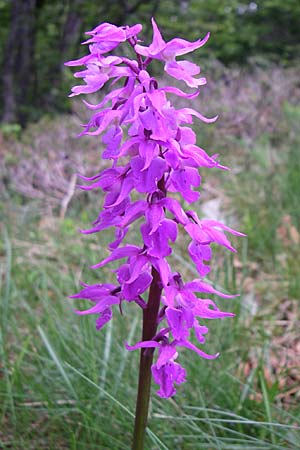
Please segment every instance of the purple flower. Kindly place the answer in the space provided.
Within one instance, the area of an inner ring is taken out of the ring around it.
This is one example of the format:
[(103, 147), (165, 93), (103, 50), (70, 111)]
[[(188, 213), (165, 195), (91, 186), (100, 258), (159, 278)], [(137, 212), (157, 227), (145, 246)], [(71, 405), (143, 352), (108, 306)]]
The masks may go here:
[[(176, 347), (184, 347), (194, 351), (203, 358), (208, 359), (214, 359), (218, 357), (218, 354), (212, 355), (207, 354), (185, 339), (174, 340), (170, 343), (167, 333), (162, 334), (161, 342), (154, 341), (142, 341), (132, 346), (125, 344), (128, 350), (134, 350), (144, 348), (149, 349), (154, 348), (158, 348), (158, 357), (156, 363), (152, 365), (152, 374), (155, 382), (161, 386), (157, 393), (161, 398), (167, 398), (176, 394), (176, 390), (173, 384), (180, 384), (186, 381), (186, 371), (179, 364), (174, 362), (178, 355)], [(201, 331), (204, 335), (207, 329), (204, 326)]]
[(70, 298), (77, 299), (87, 299), (93, 302), (94, 304), (91, 308), (82, 311), (76, 310), (75, 312), (79, 315), (95, 314), (99, 315), (96, 321), (96, 328), (99, 329), (103, 327), (112, 317), (112, 306), (116, 304), (120, 304), (121, 299), (119, 293), (119, 288), (112, 284), (103, 284), (101, 285), (95, 285), (87, 286), (77, 294), (70, 296)]
[[(191, 126), (195, 118), (205, 123), (213, 123), (218, 117), (208, 118), (189, 106), (177, 110), (172, 103), (172, 96), (179, 96), (188, 102), (199, 95), (199, 86), (206, 84), (206, 78), (198, 77), (201, 68), (193, 62), (176, 59), (203, 46), (208, 39), (209, 33), (204, 39), (191, 42), (178, 38), (165, 42), (153, 18), (153, 41), (148, 47), (140, 44), (141, 25), (119, 27), (105, 22), (87, 33), (89, 54), (79, 59), (67, 62), (67, 66), (85, 66), (73, 76), (85, 82), (72, 88), (71, 96), (99, 92), (109, 81), (111, 89), (95, 104), (84, 102), (92, 114), (79, 136), (89, 135), (101, 140), (102, 156), (107, 162), (106, 168), (92, 177), (78, 176), (82, 179), (81, 190), (101, 189), (103, 193), (103, 207), (90, 229), (80, 231), (85, 234), (94, 233), (113, 227), (114, 237), (107, 249), (98, 251), (103, 260), (91, 267), (97, 269), (114, 262), (113, 276), (116, 282), (83, 286), (82, 290), (70, 298), (87, 300), (92, 303), (86, 310), (75, 310), (78, 315), (96, 314), (96, 329), (101, 328), (111, 319), (115, 306), (121, 310), (128, 303), (134, 303), (143, 309), (146, 317), (151, 304), (150, 297), (146, 301), (146, 291), (155, 292), (158, 314), (153, 315), (151, 336), (132, 346), (125, 345), (128, 350), (142, 349), (152, 355), (157, 350), (158, 355), (152, 366), (153, 379), (159, 386), (158, 395), (165, 398), (173, 396), (176, 392), (176, 386), (185, 382), (186, 370), (176, 361), (181, 350), (188, 349), (208, 360), (216, 359), (218, 352), (211, 355), (202, 350), (208, 329), (204, 321), (232, 317), (233, 313), (221, 311), (216, 302), (207, 297), (214, 295), (225, 298), (234, 297), (217, 290), (203, 278), (210, 272), (209, 263), (212, 257), (212, 244), (218, 244), (235, 253), (234, 247), (226, 235), (244, 235), (217, 221), (199, 218), (195, 211), (185, 209), (180, 200), (190, 204), (199, 200), (201, 180), (199, 171), (202, 167), (226, 170), (215, 155), (210, 155), (197, 144), (197, 137)], [(180, 273), (173, 273), (168, 259), (176, 250), (176, 240), (182, 230), (190, 240), (187, 253), (196, 267), (200, 277), (185, 283)], [(153, 58), (163, 62), (165, 71), (172, 77), (185, 82), (192, 92), (185, 92), (173, 86), (159, 86), (158, 82), (147, 70)], [(111, 54), (118, 46), (128, 44), (135, 53), (135, 59)], [(130, 232), (135, 225), (139, 235)], [(193, 334), (198, 342), (197, 346), (192, 343)]]
[(134, 350), (142, 348), (158, 348), (158, 358), (155, 364), (152, 365), (151, 369), (154, 380), (160, 387), (156, 394), (163, 398), (168, 398), (176, 394), (175, 384), (180, 384), (186, 381), (186, 371), (181, 365), (175, 362), (178, 355), (175, 345), (169, 343), (167, 338), (164, 338), (163, 342), (161, 343), (154, 341), (139, 342), (133, 346), (126, 345), (127, 350)]
[(177, 359), (178, 354), (175, 350), (174, 346), (167, 344), (160, 347), (159, 351), (159, 355), (156, 364), (152, 364), (152, 373), (155, 383), (161, 387), (157, 392), (158, 395), (163, 398), (168, 398), (176, 394), (176, 390), (174, 386), (176, 384), (178, 385), (186, 381), (186, 372), (184, 368), (179, 364), (175, 362), (176, 357)]
[[(98, 55), (93, 55), (86, 63), (87, 69), (76, 73), (73, 75), (77, 78), (83, 78), (87, 86), (76, 86), (72, 88), (72, 94), (70, 94), (70, 97), (81, 94), (88, 94), (93, 93), (97, 91), (102, 88), (105, 83), (111, 78), (118, 78), (130, 75), (130, 71), (125, 67), (118, 67), (116, 66), (122, 62), (121, 58), (110, 56), (105, 58)], [(74, 65), (75, 61), (71, 64)]]
[(152, 43), (149, 47), (145, 47), (138, 44), (134, 47), (137, 53), (152, 59), (157, 59), (165, 62), (165, 71), (172, 77), (185, 81), (189, 87), (196, 87), (206, 83), (206, 78), (193, 78), (193, 75), (197, 75), (200, 73), (200, 69), (197, 65), (187, 61), (176, 61), (176, 57), (189, 53), (199, 48), (205, 44), (209, 38), (209, 32), (203, 40), (198, 40), (194, 42), (190, 42), (185, 40), (176, 38), (167, 43), (163, 39), (154, 19), (152, 19), (153, 33), (153, 39)]
[(91, 38), (84, 42), (84, 44), (95, 43), (96, 45), (91, 49), (94, 51), (100, 53), (98, 54), (106, 53), (112, 50), (116, 47), (121, 43), (126, 41), (126, 40), (135, 36), (142, 30), (142, 25), (138, 24), (132, 27), (124, 26), (126, 27), (118, 27), (112, 24), (108, 23), (103, 23), (90, 31), (86, 32), (87, 35), (91, 35)]
[(160, 390), (156, 391), (159, 396), (163, 398), (168, 398), (173, 396), (176, 394), (176, 390), (173, 384), (180, 384), (186, 381), (186, 372), (184, 368), (173, 360), (170, 360), (158, 368), (157, 364), (152, 366), (152, 373), (154, 381), (160, 386)]

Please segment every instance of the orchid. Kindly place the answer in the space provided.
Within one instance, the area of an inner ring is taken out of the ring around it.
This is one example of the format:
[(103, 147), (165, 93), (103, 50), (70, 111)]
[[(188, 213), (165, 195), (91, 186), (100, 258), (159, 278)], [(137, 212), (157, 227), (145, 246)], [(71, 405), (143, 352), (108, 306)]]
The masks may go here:
[[(126, 345), (127, 350), (141, 349), (140, 380), (134, 442), (141, 442), (141, 429), (145, 429), (150, 386), (149, 375), (151, 370), (154, 381), (159, 385), (158, 395), (165, 398), (175, 395), (176, 387), (186, 381), (186, 370), (177, 362), (181, 349), (189, 349), (206, 359), (215, 359), (219, 353), (209, 355), (202, 349), (208, 329), (203, 320), (222, 319), (235, 315), (220, 310), (216, 303), (206, 296), (211, 294), (226, 298), (234, 297), (213, 288), (204, 278), (209, 273), (212, 254), (211, 244), (218, 244), (232, 252), (236, 251), (226, 234), (241, 236), (244, 235), (215, 220), (200, 219), (196, 212), (184, 207), (198, 201), (201, 178), (199, 171), (202, 167), (227, 170), (215, 154), (211, 156), (197, 144), (197, 138), (191, 127), (195, 119), (211, 124), (218, 117), (208, 118), (190, 107), (178, 109), (171, 102), (172, 95), (191, 100), (199, 95), (199, 86), (206, 84), (206, 79), (197, 77), (201, 68), (190, 61), (175, 59), (201, 47), (208, 41), (209, 34), (193, 43), (179, 38), (165, 42), (154, 19), (152, 19), (153, 41), (149, 47), (142, 45), (138, 35), (142, 29), (141, 25), (120, 27), (107, 23), (102, 24), (87, 33), (91, 37), (83, 44), (89, 44), (89, 54), (82, 58), (68, 62), (67, 66), (85, 66), (84, 70), (75, 73), (75, 78), (81, 78), (85, 83), (73, 87), (70, 96), (94, 93), (111, 81), (110, 89), (97, 104), (84, 103), (93, 113), (80, 135), (102, 136), (103, 158), (111, 162), (110, 167), (91, 177), (80, 176), (84, 183), (78, 187), (84, 190), (100, 189), (104, 192), (103, 208), (91, 229), (81, 231), (86, 234), (99, 232), (111, 227), (115, 230), (115, 238), (108, 246), (108, 255), (92, 268), (98, 269), (114, 261), (120, 262), (118, 268), (113, 271), (115, 282), (84, 286), (82, 290), (70, 298), (89, 300), (93, 306), (75, 313), (80, 315), (95, 314), (97, 330), (112, 319), (112, 311), (117, 306), (121, 310), (122, 302), (135, 303), (143, 312), (143, 335), (141, 341), (132, 346)], [(173, 272), (168, 258), (174, 252), (177, 236), (184, 231), (190, 240), (187, 253), (195, 264), (200, 277), (185, 283), (180, 272)], [(152, 59), (162, 61), (167, 74), (197, 91), (187, 92), (173, 86), (159, 86), (159, 82), (147, 71)], [(136, 58), (111, 55), (111, 51), (124, 44), (130, 45)], [(138, 222), (142, 244), (131, 243), (128, 231)], [(158, 354), (154, 364), (153, 359), (156, 349)], [(193, 345), (193, 334), (198, 343)], [(186, 202), (181, 204), (180, 197)]]
[(209, 32), (201, 41), (200, 39), (194, 42), (189, 42), (185, 40), (176, 38), (167, 43), (163, 39), (156, 23), (154, 19), (152, 19), (153, 33), (153, 42), (149, 47), (145, 47), (138, 44), (135, 47), (136, 52), (141, 55), (146, 56), (151, 59), (157, 59), (165, 62), (164, 69), (169, 75), (179, 80), (184, 80), (189, 87), (197, 87), (206, 83), (206, 78), (194, 78), (193, 75), (198, 75), (200, 72), (200, 67), (188, 61), (176, 61), (176, 57), (189, 53), (203, 46), (209, 38)]

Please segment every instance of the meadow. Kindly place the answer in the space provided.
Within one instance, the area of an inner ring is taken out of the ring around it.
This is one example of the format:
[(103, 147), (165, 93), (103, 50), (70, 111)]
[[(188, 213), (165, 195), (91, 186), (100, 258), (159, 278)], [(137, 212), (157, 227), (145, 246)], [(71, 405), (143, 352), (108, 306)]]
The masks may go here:
[[(220, 114), (215, 125), (197, 125), (198, 143), (211, 154), (219, 153), (221, 161), (232, 171), (202, 170), (202, 196), (195, 209), (203, 216), (219, 219), (247, 234), (247, 238), (234, 239), (237, 255), (216, 249), (209, 280), (216, 286), (241, 296), (228, 300), (215, 299), (222, 309), (236, 312), (236, 317), (211, 323), (205, 350), (222, 353), (216, 361), (203, 360), (187, 351), (180, 358), (188, 373), (188, 381), (179, 388), (176, 397), (168, 400), (158, 399), (153, 385), (146, 448), (150, 450), (268, 450), (300, 449), (300, 366), (299, 309), (300, 287), (300, 163), (299, 154), (300, 88), (298, 70), (273, 66), (226, 70), (219, 62), (206, 69), (212, 80), (200, 96), (198, 108), (205, 114)], [(85, 193), (75, 189), (77, 171), (89, 176), (102, 165), (97, 138), (75, 138), (85, 113), (79, 101), (70, 115), (46, 117), (22, 130), (16, 125), (2, 125), (0, 137), (1, 236), (0, 251), (1, 328), (0, 342), (0, 448), (20, 450), (38, 449), (105, 450), (130, 450), (137, 382), (138, 352), (127, 353), (123, 342), (135, 343), (140, 338), (141, 318), (135, 308), (128, 304), (121, 315), (115, 310), (113, 320), (100, 332), (95, 331), (94, 317), (78, 317), (72, 311), (84, 304), (67, 298), (78, 290), (80, 281), (103, 282), (112, 277), (109, 268), (93, 271), (88, 267), (103, 258), (110, 235), (109, 230), (96, 235), (82, 236), (77, 229), (87, 228), (96, 217), (102, 205), (101, 192)], [(187, 279), (195, 275), (195, 270), (187, 257), (186, 242), (182, 237), (172, 262), (180, 266)]]

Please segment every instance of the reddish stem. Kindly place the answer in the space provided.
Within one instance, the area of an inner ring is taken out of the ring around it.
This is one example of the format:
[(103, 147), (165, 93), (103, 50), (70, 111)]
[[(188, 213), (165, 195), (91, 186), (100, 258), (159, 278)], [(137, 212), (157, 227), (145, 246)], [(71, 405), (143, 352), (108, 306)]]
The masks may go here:
[[(144, 446), (145, 431), (147, 424), (150, 395), (151, 379), (151, 368), (153, 357), (154, 349), (141, 349), (140, 358), (139, 377), (138, 392), (136, 406), (135, 423), (132, 450), (143, 450)], [(156, 333), (157, 328), (161, 294), (162, 290), (160, 275), (153, 266), (152, 268), (152, 273), (153, 279), (150, 288), (147, 306), (143, 311), (143, 325), (142, 340), (145, 341), (152, 340)]]

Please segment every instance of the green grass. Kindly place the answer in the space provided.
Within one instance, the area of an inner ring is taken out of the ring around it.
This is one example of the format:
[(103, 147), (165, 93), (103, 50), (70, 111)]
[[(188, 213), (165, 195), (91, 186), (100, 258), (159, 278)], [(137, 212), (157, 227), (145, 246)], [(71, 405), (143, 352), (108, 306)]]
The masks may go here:
[[(95, 329), (93, 317), (77, 317), (72, 311), (83, 303), (66, 298), (78, 289), (79, 281), (96, 282), (107, 281), (111, 275), (109, 269), (91, 271), (88, 266), (100, 260), (105, 252), (108, 233), (84, 237), (75, 232), (78, 226), (84, 227), (96, 216), (95, 208), (91, 205), (71, 204), (66, 219), (42, 217), (34, 202), (23, 202), (18, 205), (8, 203), (6, 195), (0, 251), (1, 264), (0, 405), (0, 448), (21, 450), (38, 449), (80, 449), (123, 450), (130, 449), (137, 382), (138, 352), (126, 352), (123, 341), (134, 343), (140, 337), (141, 314), (133, 304), (124, 305), (123, 317), (116, 308), (113, 321), (98, 333)], [(288, 339), (283, 346), (296, 344), (298, 316), (288, 315), (288, 328), (281, 328), (284, 321), (279, 315), (281, 304), (288, 299), (293, 306), (299, 299), (299, 250), (293, 241), (297, 235), (290, 230), (292, 225), (299, 234), (299, 207), (300, 176), (295, 115), (298, 110), (286, 109), (286, 139), (275, 147), (270, 136), (256, 143), (251, 150), (242, 142), (237, 161), (240, 171), (217, 178), (222, 185), (231, 220), (239, 222), (238, 228), (248, 233), (248, 239), (234, 240), (239, 247), (237, 258), (217, 250), (211, 280), (228, 291), (241, 292), (241, 297), (231, 300), (217, 300), (224, 309), (236, 311), (237, 318), (211, 322), (205, 350), (209, 352), (220, 351), (222, 356), (215, 361), (205, 361), (187, 351), (180, 354), (180, 361), (187, 369), (187, 382), (179, 387), (177, 396), (169, 400), (162, 400), (157, 397), (153, 386), (146, 450), (192, 450), (209, 449), (294, 450), (300, 447), (299, 415), (299, 391), (290, 398), (284, 394), (293, 388), (290, 370), (272, 373), (272, 360), (277, 338), (284, 336)], [(187, 260), (183, 240), (173, 261), (179, 265), (187, 277), (194, 276), (193, 267)], [(285, 215), (291, 218), (282, 225), (286, 231), (277, 232)]]
[[(1, 440), (3, 448), (26, 449), (56, 448), (93, 449), (130, 449), (137, 378), (138, 353), (128, 353), (123, 346), (124, 341), (133, 342), (140, 337), (140, 317), (133, 305), (126, 305), (123, 318), (116, 310), (114, 320), (100, 332), (95, 331), (93, 318), (81, 318), (73, 314), (74, 301), (66, 299), (67, 295), (76, 291), (83, 258), (96, 258), (89, 246), (95, 245), (95, 238), (83, 243), (81, 237), (70, 237), (68, 227), (57, 221), (57, 228), (44, 239), (36, 224), (27, 224), (32, 246), (25, 247), (15, 243), (17, 238), (5, 232), (2, 259), (4, 263), (2, 317), (1, 353), (2, 367), (1, 388), (1, 421), (3, 430)], [(293, 449), (300, 438), (293, 426), (298, 420), (295, 412), (285, 412), (270, 401), (266, 385), (262, 380), (263, 401), (251, 400), (258, 372), (241, 381), (237, 375), (237, 369), (242, 360), (246, 358), (252, 336), (241, 319), (240, 300), (227, 301), (227, 309), (236, 309), (239, 318), (212, 324), (207, 347), (208, 351), (221, 350), (221, 357), (215, 362), (203, 361), (196, 356), (187, 352), (182, 355), (181, 359), (188, 372), (188, 380), (174, 400), (162, 401), (153, 395), (147, 442), (147, 449), (227, 449), (231, 448), (272, 449)], [(227, 274), (226, 289), (232, 287), (230, 258), (224, 266)], [(32, 252), (37, 241), (45, 251), (41, 254)], [(104, 280), (109, 274), (99, 271), (98, 276)], [(262, 336), (253, 339), (262, 346)], [(45, 239), (49, 245), (45, 248)]]

